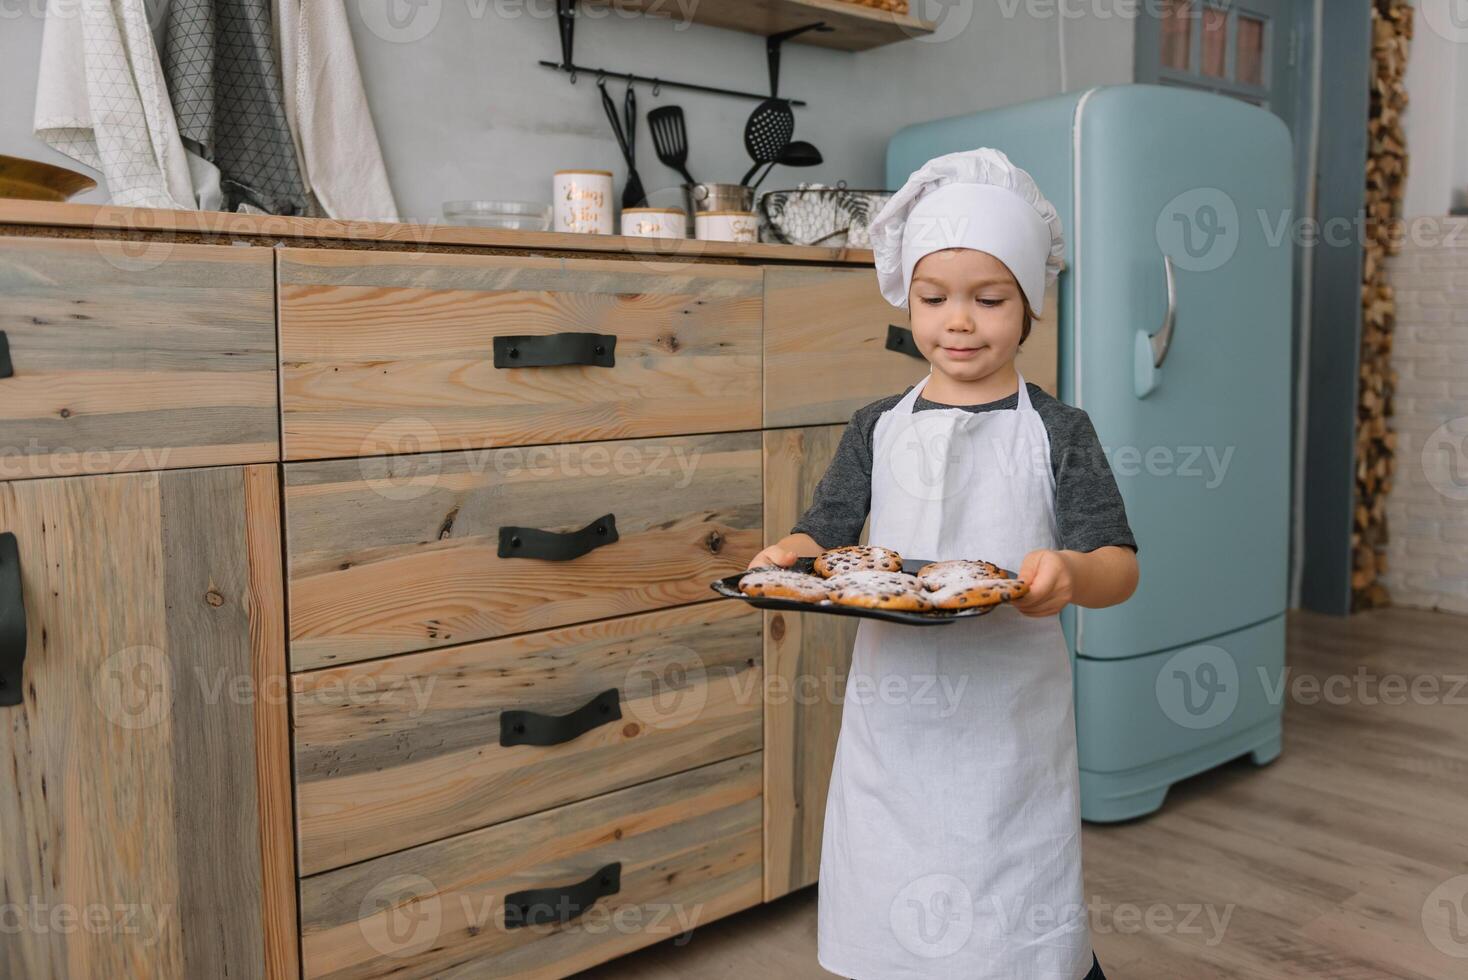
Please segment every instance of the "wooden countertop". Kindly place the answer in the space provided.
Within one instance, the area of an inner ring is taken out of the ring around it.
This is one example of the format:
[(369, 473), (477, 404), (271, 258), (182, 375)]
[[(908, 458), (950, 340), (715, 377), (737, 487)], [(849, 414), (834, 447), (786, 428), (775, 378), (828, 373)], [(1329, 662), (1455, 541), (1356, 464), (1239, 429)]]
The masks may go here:
[(873, 266), (871, 249), (715, 242), (692, 239), (671, 241), (610, 235), (514, 231), (438, 224), (362, 221), (243, 214), (226, 212), (151, 209), (4, 199), (0, 201), (0, 234), (67, 237), (164, 238), (180, 241), (224, 241), (250, 244), (446, 251), (495, 251), (576, 254), (644, 254), (663, 260), (699, 260)]

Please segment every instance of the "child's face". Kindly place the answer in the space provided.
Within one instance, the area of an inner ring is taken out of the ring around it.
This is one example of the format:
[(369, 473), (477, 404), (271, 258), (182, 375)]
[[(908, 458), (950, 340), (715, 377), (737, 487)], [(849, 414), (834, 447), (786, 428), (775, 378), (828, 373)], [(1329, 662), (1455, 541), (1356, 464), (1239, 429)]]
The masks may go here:
[(1013, 275), (1003, 263), (988, 253), (968, 248), (951, 248), (925, 254), (915, 265), (909, 296), (911, 327), (917, 347), (934, 368), (958, 381), (979, 381), (1012, 361), (1017, 352), (1023, 327), (1024, 310), (1021, 292)]

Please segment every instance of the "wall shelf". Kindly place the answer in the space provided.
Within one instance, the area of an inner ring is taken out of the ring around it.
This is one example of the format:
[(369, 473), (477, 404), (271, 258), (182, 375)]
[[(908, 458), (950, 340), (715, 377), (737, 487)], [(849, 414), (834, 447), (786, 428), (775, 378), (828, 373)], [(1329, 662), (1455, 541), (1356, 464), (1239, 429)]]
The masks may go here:
[[(807, 32), (791, 42), (849, 51), (860, 51), (929, 34), (936, 26), (913, 16), (835, 0), (699, 0), (692, 6), (691, 19), (696, 23), (766, 36), (819, 20), (835, 29), (829, 32)], [(683, 8), (669, 0), (581, 0), (589, 6), (607, 6), (668, 18), (680, 17)]]

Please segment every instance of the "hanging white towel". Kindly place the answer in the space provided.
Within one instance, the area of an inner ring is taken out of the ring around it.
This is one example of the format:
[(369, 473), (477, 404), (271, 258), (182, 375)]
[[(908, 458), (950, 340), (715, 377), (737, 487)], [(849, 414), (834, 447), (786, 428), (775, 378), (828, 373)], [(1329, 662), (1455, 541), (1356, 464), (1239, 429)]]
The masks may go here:
[(188, 156), (181, 142), (143, 0), (51, 0), (47, 3), (34, 123), (36, 137), (104, 175), (112, 203), (123, 206), (193, 208), (197, 204)]
[(396, 221), (399, 217), (368, 105), (342, 0), (276, 0), (276, 27), (284, 86), (286, 113), (299, 154), (302, 172), (321, 209), (331, 218)]

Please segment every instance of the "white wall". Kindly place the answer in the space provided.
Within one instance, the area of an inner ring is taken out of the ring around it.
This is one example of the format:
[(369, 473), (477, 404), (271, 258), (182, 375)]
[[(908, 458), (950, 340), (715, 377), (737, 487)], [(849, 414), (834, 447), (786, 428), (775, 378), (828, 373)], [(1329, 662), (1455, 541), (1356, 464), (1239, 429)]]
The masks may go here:
[(1468, 614), (1468, 482), (1468, 417), (1463, 414), (1468, 398), (1468, 243), (1468, 218), (1452, 218), (1444, 222), (1433, 237), (1406, 236), (1401, 253), (1387, 261), (1387, 275), (1396, 295), (1396, 326), (1390, 361), (1398, 376), (1391, 427), (1398, 435), (1396, 472), (1386, 506), (1390, 536), (1384, 582), (1397, 605)]
[(1403, 218), (1447, 214), (1454, 203), (1468, 203), (1468, 116), (1468, 27), (1457, 27), (1457, 21), (1449, 16), (1449, 5), (1459, 0), (1414, 0), (1415, 21), (1406, 77), (1410, 105), (1403, 117), (1410, 163), (1403, 209)]
[[(478, 197), (549, 200), (550, 173), (567, 166), (612, 169), (621, 185), (624, 168), (591, 78), (583, 75), (574, 86), (565, 75), (535, 64), (560, 55), (552, 0), (425, 0), (403, 33), (372, 28), (362, 14), (384, 0), (346, 0), (355, 43), (395, 194), (404, 217), (438, 221), (442, 200)], [(797, 111), (797, 136), (820, 147), (827, 164), (806, 170), (776, 169), (761, 189), (792, 186), (800, 180), (845, 181), (852, 187), (882, 187), (885, 140), (907, 123), (1045, 97), (1071, 88), (1131, 82), (1133, 71), (1133, 23), (1110, 5), (1000, 0), (914, 0), (945, 16), (935, 40), (911, 40), (856, 54), (791, 43), (784, 46), (780, 92), (810, 103)], [(576, 61), (585, 64), (762, 92), (768, 82), (763, 38), (754, 35), (587, 8), (577, 26)], [(638, 134), (638, 168), (649, 191), (678, 181), (657, 159), (645, 123), (645, 112), (660, 104), (682, 104), (689, 117), (690, 169), (698, 179), (736, 181), (748, 167), (741, 131), (754, 102), (665, 89), (656, 100), (645, 85), (636, 92), (643, 123)], [(0, 0), (0, 153), (66, 162), (30, 136), (44, 0)], [(1088, 10), (1084, 17), (1058, 17), (1060, 6)], [(620, 106), (623, 83), (610, 81), (608, 86)], [(1060, 57), (1062, 22), (1067, 56), (1064, 73)]]

